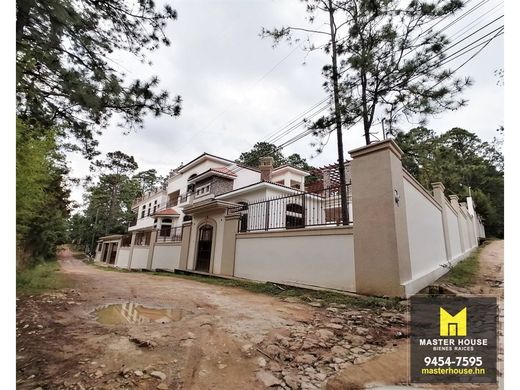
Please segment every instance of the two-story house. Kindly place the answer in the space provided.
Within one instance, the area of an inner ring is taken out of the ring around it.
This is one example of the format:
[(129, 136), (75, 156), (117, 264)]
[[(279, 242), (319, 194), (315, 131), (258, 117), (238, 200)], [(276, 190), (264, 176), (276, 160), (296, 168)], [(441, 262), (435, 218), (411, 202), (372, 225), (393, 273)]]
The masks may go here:
[[(171, 173), (165, 189), (146, 193), (143, 197), (136, 199), (132, 207), (135, 214), (135, 220), (128, 229), (129, 235), (121, 237), (119, 244), (116, 243), (118, 237), (110, 236), (112, 243), (103, 245), (103, 237), (98, 247), (97, 260), (104, 261), (106, 251), (118, 251), (114, 265), (121, 267), (144, 269), (174, 269), (178, 266), (183, 238), (187, 241), (185, 223), (194, 219), (193, 224), (197, 225), (202, 215), (204, 219), (204, 235), (206, 241), (198, 239), (196, 233), (187, 244), (185, 257), (190, 259), (190, 268), (206, 272), (218, 272), (222, 258), (222, 229), (218, 226), (225, 218), (212, 218), (215, 223), (211, 226), (210, 215), (225, 214), (228, 208), (244, 208), (248, 203), (273, 197), (303, 192), (307, 172), (287, 165), (277, 168), (272, 168), (273, 158), (264, 158), (259, 168), (248, 167), (227, 159), (210, 154), (204, 153), (186, 164), (182, 165)], [(259, 222), (253, 218), (247, 219), (248, 213), (242, 212), (239, 230), (255, 227)], [(289, 212), (289, 223), (294, 223), (293, 213)], [(197, 226), (197, 234), (202, 235), (201, 230)]]

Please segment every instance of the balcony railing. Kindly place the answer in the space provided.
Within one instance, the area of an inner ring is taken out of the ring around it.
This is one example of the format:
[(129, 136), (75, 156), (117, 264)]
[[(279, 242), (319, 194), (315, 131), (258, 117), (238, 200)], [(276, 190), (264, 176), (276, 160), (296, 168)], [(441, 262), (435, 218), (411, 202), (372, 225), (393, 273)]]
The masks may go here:
[(156, 240), (157, 243), (174, 242), (181, 242), (182, 240), (182, 227), (171, 227), (167, 226), (169, 227), (164, 227), (158, 232)]
[(347, 222), (343, 223), (340, 187), (336, 186), (313, 192), (302, 192), (254, 202), (237, 207), (228, 209), (229, 214), (239, 213), (241, 217), (239, 227), (239, 232), (263, 231), (302, 228), (315, 226), (332, 225), (352, 225), (352, 219), (350, 193), (350, 183), (345, 186), (347, 201)]

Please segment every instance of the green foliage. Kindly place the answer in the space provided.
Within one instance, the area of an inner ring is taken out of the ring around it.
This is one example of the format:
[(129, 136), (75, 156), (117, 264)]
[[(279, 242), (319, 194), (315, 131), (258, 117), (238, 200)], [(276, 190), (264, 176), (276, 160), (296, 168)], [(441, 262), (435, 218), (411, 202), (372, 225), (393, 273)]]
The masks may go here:
[(450, 283), (456, 286), (463, 287), (467, 287), (472, 285), (475, 281), (478, 272), (479, 266), (479, 255), (481, 250), (479, 249), (453, 267), (440, 281)]
[(436, 135), (432, 130), (422, 127), (412, 129), (406, 133), (399, 133), (395, 140), (404, 152), (402, 161), (405, 168), (426, 188), (430, 188), (432, 182), (442, 182), (446, 188), (448, 194), (457, 194), (462, 201), (468, 196), (470, 190), (476, 205), (477, 212), (483, 217), (487, 235), (503, 237), (504, 231), (503, 219), (504, 193), (503, 159), (501, 151), (492, 144), (480, 140), (475, 134), (460, 128), (454, 128), (440, 135)]
[[(390, 309), (403, 310), (405, 307), (399, 304), (400, 299), (348, 295), (338, 292), (322, 290), (314, 290), (275, 284), (269, 282), (263, 283), (216, 276), (189, 275), (163, 272), (153, 272), (154, 275), (166, 277), (180, 278), (221, 286), (243, 289), (250, 292), (275, 296), (282, 299), (289, 297), (297, 298), (303, 302), (321, 302), (325, 305), (345, 305), (348, 307)], [(110, 272), (132, 272), (132, 271), (110, 267), (104, 267), (93, 264), (97, 269)]]
[(134, 173), (138, 166), (134, 158), (119, 151), (107, 153), (105, 160), (97, 160), (95, 164), (99, 169), (99, 177), (97, 182), (87, 187), (84, 196), (86, 207), (84, 212), (73, 216), (69, 222), (69, 234), (72, 243), (82, 247), (88, 247), (90, 251), (94, 250), (93, 245), (99, 237), (110, 234), (123, 234), (127, 232), (127, 227), (134, 217), (131, 207), (133, 202), (142, 192), (141, 182), (135, 177)]
[(36, 294), (67, 287), (68, 283), (64, 276), (58, 273), (59, 269), (59, 264), (55, 261), (40, 262), (29, 268), (17, 269), (16, 276), (16, 286), (17, 294)]
[(151, 169), (139, 172), (132, 177), (132, 178), (139, 183), (140, 191), (140, 195), (143, 195), (147, 192), (152, 191), (159, 188), (163, 186), (165, 179), (164, 177), (158, 175), (156, 169)]
[(247, 166), (257, 168), (260, 164), (260, 158), (268, 156), (273, 157), (274, 161), (272, 166), (277, 167), (286, 164), (286, 160), (282, 153), (278, 149), (276, 145), (266, 142), (257, 142), (250, 151), (242, 153), (236, 161)]
[(20, 266), (30, 265), (38, 260), (44, 260), (54, 257), (56, 246), (66, 241), (66, 220), (69, 214), (69, 190), (66, 185), (66, 177), (68, 170), (65, 165), (64, 158), (58, 151), (55, 132), (45, 129), (30, 127), (18, 119), (16, 130), (17, 139), (16, 150), (16, 183), (17, 189), (16, 198), (17, 202), (16, 209), (17, 255)]
[(17, 115), (28, 123), (59, 129), (60, 133), (73, 136), (77, 143), (72, 142), (67, 146), (80, 151), (90, 158), (97, 154), (94, 135), (107, 125), (114, 112), (121, 120), (121, 124), (126, 130), (142, 126), (145, 114), (179, 116), (181, 100), (178, 96), (171, 100), (167, 91), (156, 91), (159, 85), (158, 77), (152, 76), (148, 81), (138, 80), (126, 82), (125, 75), (114, 68), (111, 56), (113, 52), (121, 51), (133, 54), (143, 62), (147, 59), (144, 52), (155, 50), (162, 44), (170, 44), (164, 33), (168, 21), (176, 19), (177, 14), (168, 4), (161, 10), (157, 10), (154, 0), (113, 0), (109, 1), (87, 0), (79, 2), (68, 0), (18, 0), (16, 4), (16, 41), (17, 59), (16, 72), (17, 94)]
[[(471, 83), (469, 79), (455, 79), (453, 71), (442, 66), (446, 56), (445, 52), (450, 43), (449, 39), (436, 29), (430, 28), (434, 20), (461, 10), (464, 4), (461, 0), (444, 0), (428, 3), (417, 1), (404, 2), (397, 0), (301, 0), (305, 3), (310, 25), (301, 27), (286, 26), (272, 29), (262, 29), (261, 36), (272, 38), (275, 45), (282, 41), (296, 42), (303, 41), (301, 34), (307, 35), (303, 47), (310, 52), (319, 49), (332, 56), (331, 63), (323, 67), (324, 83), (325, 90), (338, 99), (338, 108), (335, 103), (329, 114), (318, 119), (309, 127), (322, 137), (328, 136), (338, 116), (343, 125), (349, 127), (361, 121), (363, 125), (365, 140), (368, 145), (372, 141), (370, 132), (376, 116), (383, 116), (391, 134), (395, 131), (395, 124), (402, 116), (419, 115), (422, 119), (445, 110), (455, 110), (467, 102), (456, 98)], [(312, 24), (318, 15), (329, 20), (330, 33), (320, 28), (312, 30)], [(320, 37), (327, 36), (327, 42), (316, 47), (309, 39), (308, 32)], [(338, 83), (336, 96), (334, 85), (337, 79)]]
[[(260, 165), (260, 157), (272, 156), (274, 160), (273, 165), (275, 168), (287, 164), (296, 168), (309, 172), (315, 169), (307, 163), (306, 159), (301, 157), (298, 153), (294, 153), (286, 158), (275, 145), (267, 142), (257, 142), (250, 151), (242, 153), (236, 161), (238, 163), (244, 164), (244, 165), (256, 168)], [(305, 178), (306, 183), (311, 183), (319, 179), (318, 177), (311, 174)]]

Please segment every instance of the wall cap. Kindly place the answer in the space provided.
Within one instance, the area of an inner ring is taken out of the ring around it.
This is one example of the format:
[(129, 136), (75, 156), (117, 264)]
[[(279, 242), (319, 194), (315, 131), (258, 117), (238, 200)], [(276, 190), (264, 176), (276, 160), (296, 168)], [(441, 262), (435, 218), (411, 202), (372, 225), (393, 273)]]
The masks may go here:
[(403, 152), (399, 147), (396, 142), (392, 139), (388, 139), (384, 141), (375, 142), (365, 146), (348, 151), (348, 152), (353, 159), (367, 154), (384, 150), (389, 149), (393, 153), (400, 159), (403, 154)]
[(443, 193), (445, 189), (445, 187), (442, 182), (434, 182), (432, 183), (431, 184), (431, 185), (433, 189), (440, 188)]
[(458, 202), (459, 198), (458, 195), (449, 195), (449, 199), (452, 200), (454, 200)]

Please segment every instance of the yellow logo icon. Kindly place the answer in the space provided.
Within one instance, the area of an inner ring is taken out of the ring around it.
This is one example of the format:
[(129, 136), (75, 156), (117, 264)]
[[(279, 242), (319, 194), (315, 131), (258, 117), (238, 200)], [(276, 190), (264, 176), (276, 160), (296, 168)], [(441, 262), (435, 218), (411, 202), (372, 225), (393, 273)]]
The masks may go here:
[(441, 307), (440, 308), (440, 336), (466, 336), (467, 332), (467, 309), (466, 307), (461, 310), (455, 315), (453, 316)]

